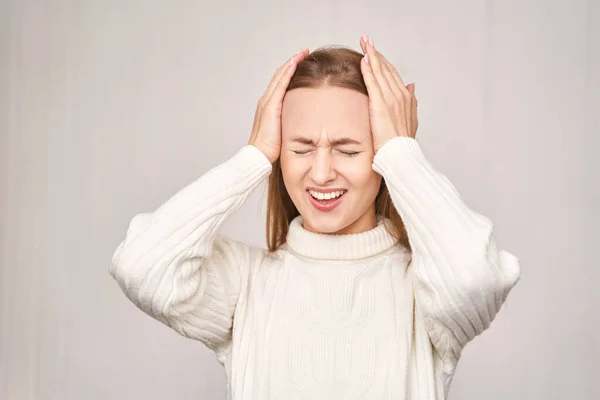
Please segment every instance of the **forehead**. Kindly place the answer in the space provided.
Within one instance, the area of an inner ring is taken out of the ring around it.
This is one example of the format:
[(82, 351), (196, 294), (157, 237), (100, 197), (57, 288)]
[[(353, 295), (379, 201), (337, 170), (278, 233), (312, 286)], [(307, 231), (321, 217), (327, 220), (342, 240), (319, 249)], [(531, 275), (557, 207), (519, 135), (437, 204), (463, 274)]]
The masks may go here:
[(370, 134), (368, 96), (354, 90), (330, 86), (324, 86), (317, 88), (304, 88), (291, 90), (286, 95), (283, 102), (282, 117), (283, 136), (300, 134), (306, 137), (313, 137), (320, 134), (337, 135), (360, 137)]

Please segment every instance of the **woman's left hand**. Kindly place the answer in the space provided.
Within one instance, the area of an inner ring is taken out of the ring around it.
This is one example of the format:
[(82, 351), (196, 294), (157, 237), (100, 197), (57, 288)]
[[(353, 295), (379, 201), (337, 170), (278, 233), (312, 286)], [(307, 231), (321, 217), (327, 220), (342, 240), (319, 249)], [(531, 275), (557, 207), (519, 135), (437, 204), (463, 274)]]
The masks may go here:
[(374, 48), (373, 40), (365, 34), (360, 38), (360, 45), (365, 55), (361, 63), (362, 74), (369, 94), (369, 102), (370, 118), (374, 149), (375, 153), (388, 141), (398, 136), (415, 138), (418, 126), (417, 109), (417, 103), (414, 83), (405, 85), (396, 69), (383, 55)]

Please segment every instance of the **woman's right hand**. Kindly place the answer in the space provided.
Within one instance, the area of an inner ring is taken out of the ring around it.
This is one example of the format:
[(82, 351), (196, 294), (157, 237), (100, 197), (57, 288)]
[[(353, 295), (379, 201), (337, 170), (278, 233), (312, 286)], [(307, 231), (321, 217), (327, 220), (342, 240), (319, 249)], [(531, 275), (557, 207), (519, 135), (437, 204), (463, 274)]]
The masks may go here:
[(281, 144), (281, 120), (282, 102), (291, 79), (296, 69), (297, 64), (309, 54), (309, 50), (305, 48), (294, 55), (283, 65), (277, 69), (264, 94), (259, 100), (255, 114), (251, 137), (250, 138), (248, 144), (253, 145), (263, 152), (268, 159), (273, 163), (277, 160), (280, 154)]

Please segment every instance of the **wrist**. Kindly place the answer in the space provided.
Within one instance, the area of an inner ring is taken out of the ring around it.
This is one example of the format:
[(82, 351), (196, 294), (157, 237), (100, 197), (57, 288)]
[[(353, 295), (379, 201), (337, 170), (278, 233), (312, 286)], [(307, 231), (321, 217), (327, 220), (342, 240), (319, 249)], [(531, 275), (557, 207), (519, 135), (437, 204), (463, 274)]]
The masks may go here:
[(374, 149), (376, 154), (385, 144), (386, 144), (390, 141), (399, 136), (400, 135), (393, 134), (392, 135), (388, 135), (380, 137), (377, 140), (374, 144)]
[(404, 135), (398, 134), (400, 135), (396, 135), (388, 137), (378, 142), (378, 145), (375, 146), (375, 154), (387, 144), (392, 141), (392, 140), (402, 138), (399, 140), (405, 140), (409, 139), (416, 140), (415, 137), (413, 137), (408, 135)]
[(264, 156), (269, 160), (271, 164), (274, 164), (278, 157), (278, 153), (275, 157), (272, 151), (271, 151), (255, 141), (249, 141), (249, 143), (248, 144), (256, 148), (263, 153)]

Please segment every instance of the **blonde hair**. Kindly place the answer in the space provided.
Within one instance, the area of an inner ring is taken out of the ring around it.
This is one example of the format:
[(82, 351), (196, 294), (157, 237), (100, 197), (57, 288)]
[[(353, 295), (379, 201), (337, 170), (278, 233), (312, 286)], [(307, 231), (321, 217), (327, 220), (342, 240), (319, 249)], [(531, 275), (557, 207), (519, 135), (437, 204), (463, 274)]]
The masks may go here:
[[(360, 64), (363, 55), (351, 49), (336, 47), (331, 48), (322, 48), (314, 51), (298, 64), (287, 90), (288, 91), (298, 88), (316, 88), (329, 85), (355, 90), (368, 96), (367, 89), (363, 79)], [(275, 251), (285, 244), (290, 223), (299, 213), (285, 187), (280, 163), (278, 159), (273, 166), (268, 185), (266, 229), (268, 251)], [(386, 227), (391, 235), (398, 239), (400, 244), (410, 249), (408, 238), (404, 224), (398, 212), (394, 206), (388, 189), (383, 180), (375, 200), (375, 213), (388, 220)]]

